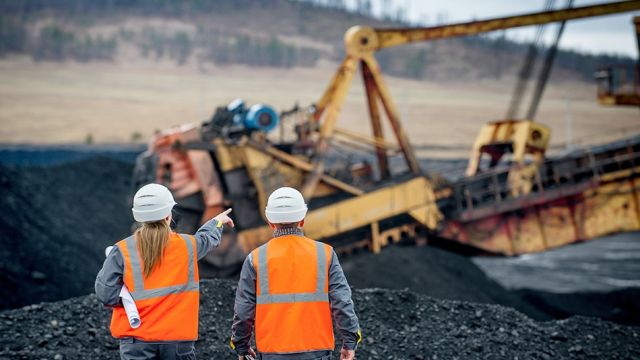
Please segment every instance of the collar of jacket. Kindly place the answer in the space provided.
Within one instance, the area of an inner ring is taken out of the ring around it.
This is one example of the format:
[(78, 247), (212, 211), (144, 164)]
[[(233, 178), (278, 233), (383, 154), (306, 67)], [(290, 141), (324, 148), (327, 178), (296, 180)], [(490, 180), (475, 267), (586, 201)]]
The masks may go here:
[(302, 229), (298, 227), (294, 227), (292, 228), (281, 228), (274, 230), (273, 236), (274, 238), (283, 236), (290, 235), (304, 236), (304, 233)]

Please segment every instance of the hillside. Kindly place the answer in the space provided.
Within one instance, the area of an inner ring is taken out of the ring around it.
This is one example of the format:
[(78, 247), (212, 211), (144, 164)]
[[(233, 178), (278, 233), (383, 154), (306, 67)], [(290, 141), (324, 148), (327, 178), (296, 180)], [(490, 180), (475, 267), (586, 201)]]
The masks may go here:
[[(317, 6), (307, 2), (282, 0), (158, 1), (145, 0), (104, 2), (80, 0), (48, 1), (25, 0), (0, 3), (0, 124), (0, 143), (142, 143), (157, 130), (186, 123), (197, 123), (210, 117), (214, 108), (243, 97), (248, 104), (266, 103), (281, 111), (294, 105), (307, 106), (317, 102), (334, 73), (342, 56), (344, 31), (355, 24), (396, 27), (399, 21), (375, 19), (365, 14)], [(385, 50), (376, 55), (410, 138), (424, 156), (466, 157), (481, 125), (505, 116), (525, 47), (495, 35), (491, 38), (479, 37), (440, 41)], [(596, 64), (622, 60), (560, 51), (536, 119), (553, 129), (552, 150), (564, 149), (567, 142), (580, 145), (613, 140), (640, 130), (637, 109), (602, 107), (595, 100), (596, 88), (591, 76)], [(359, 74), (355, 79), (341, 113), (338, 126), (368, 134), (367, 111)]]
[[(178, 66), (168, 62), (148, 63), (73, 63), (34, 62), (24, 57), (0, 61), (0, 143), (144, 143), (157, 130), (188, 123), (197, 123), (209, 118), (215, 108), (241, 96), (249, 104), (266, 103), (280, 110), (289, 109), (296, 103), (306, 107), (318, 100), (337, 67), (333, 64), (322, 64), (317, 67), (287, 69), (238, 66), (210, 66), (204, 72), (189, 66)], [(512, 81), (498, 81), (485, 80), (472, 83), (445, 83), (403, 79), (386, 75), (386, 80), (412, 144), (419, 148), (419, 156), (466, 158), (482, 124), (504, 117), (511, 94)], [(567, 139), (575, 146), (614, 140), (640, 131), (637, 109), (632, 107), (603, 107), (596, 102), (594, 85), (575, 81), (550, 84), (542, 101), (537, 120), (552, 128), (552, 151), (564, 149)], [(362, 83), (356, 78), (341, 112), (338, 126), (365, 134), (371, 133)]]
[[(36, 61), (61, 61), (72, 60), (80, 62), (103, 61), (123, 63), (140, 60), (173, 62), (179, 65), (194, 64), (201, 68), (211, 64), (220, 65), (239, 64), (262, 67), (313, 67), (324, 61), (337, 61), (343, 57), (343, 34), (352, 25), (367, 25), (376, 27), (409, 26), (402, 21), (401, 7), (393, 19), (389, 16), (382, 20), (371, 17), (365, 9), (348, 11), (342, 8), (344, 2), (334, 2), (337, 8), (315, 5), (318, 1), (262, 0), (183, 1), (177, 0), (151, 1), (146, 0), (101, 2), (78, 0), (47, 2), (28, 0), (1, 4), (0, 33), (4, 43), (0, 48), (0, 55), (27, 53)], [(447, 81), (486, 79), (502, 79), (516, 74), (523, 61), (527, 46), (506, 39), (503, 33), (437, 41), (382, 51), (378, 57), (384, 72), (401, 77)], [(582, 54), (570, 51), (559, 51), (553, 80), (564, 79), (590, 80), (598, 65), (609, 63), (632, 63), (632, 59)]]

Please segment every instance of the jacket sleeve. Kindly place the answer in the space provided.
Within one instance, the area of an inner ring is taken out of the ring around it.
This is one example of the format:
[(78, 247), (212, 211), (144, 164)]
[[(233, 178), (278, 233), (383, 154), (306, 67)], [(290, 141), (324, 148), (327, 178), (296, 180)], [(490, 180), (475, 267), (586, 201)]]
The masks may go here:
[(99, 272), (96, 278), (95, 285), (95, 292), (98, 300), (105, 305), (109, 307), (114, 307), (120, 305), (120, 299), (119, 294), (123, 285), (123, 271), (124, 267), (123, 262), (123, 258), (117, 246), (115, 245), (104, 261), (102, 269)]
[(252, 262), (252, 257), (249, 253), (243, 264), (236, 293), (234, 309), (234, 315), (232, 327), (231, 346), (239, 355), (246, 355), (250, 347), (250, 343), (255, 321), (256, 303), (256, 274)]
[(204, 258), (210, 251), (219, 246), (221, 239), (223, 227), (219, 224), (217, 220), (211, 219), (201, 226), (198, 230), (194, 236), (196, 240), (197, 256), (198, 260)]
[(338, 260), (336, 253), (332, 250), (332, 257), (329, 272), (329, 297), (333, 318), (342, 340), (342, 347), (354, 351), (361, 340), (361, 333), (357, 316), (356, 315), (353, 302), (351, 298), (351, 290)]

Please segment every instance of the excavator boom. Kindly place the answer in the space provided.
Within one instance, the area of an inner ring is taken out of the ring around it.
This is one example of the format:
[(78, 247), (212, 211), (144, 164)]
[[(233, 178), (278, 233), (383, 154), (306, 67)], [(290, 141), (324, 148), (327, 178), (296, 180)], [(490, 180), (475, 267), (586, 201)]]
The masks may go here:
[(378, 36), (378, 43), (376, 50), (402, 45), (413, 42), (417, 42), (472, 35), (493, 31), (535, 25), (600, 16), (632, 11), (640, 9), (640, 1), (625, 1), (559, 10), (548, 11), (470, 22), (422, 28), (404, 28), (374, 29)]

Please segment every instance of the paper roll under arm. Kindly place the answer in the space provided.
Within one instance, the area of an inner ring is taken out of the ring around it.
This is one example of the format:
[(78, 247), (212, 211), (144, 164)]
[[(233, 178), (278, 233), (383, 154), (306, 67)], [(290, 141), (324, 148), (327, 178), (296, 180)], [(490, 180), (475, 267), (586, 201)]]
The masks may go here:
[[(123, 285), (119, 294), (122, 300), (125, 311), (126, 314), (131, 327), (135, 329), (139, 327), (141, 323), (141, 321), (137, 307), (126, 285)], [(108, 256), (114, 246), (110, 246), (105, 249), (105, 256)]]
[(141, 321), (137, 307), (129, 291), (125, 285), (123, 285), (120, 294), (130, 325), (134, 329), (140, 327)]

